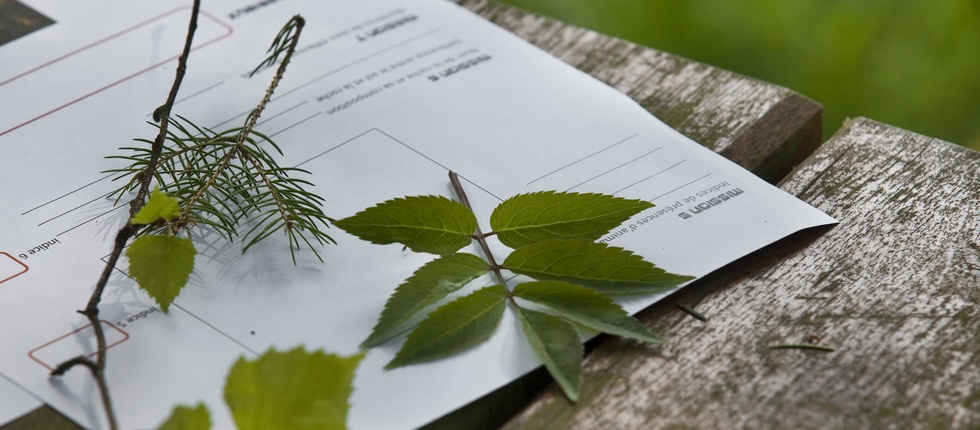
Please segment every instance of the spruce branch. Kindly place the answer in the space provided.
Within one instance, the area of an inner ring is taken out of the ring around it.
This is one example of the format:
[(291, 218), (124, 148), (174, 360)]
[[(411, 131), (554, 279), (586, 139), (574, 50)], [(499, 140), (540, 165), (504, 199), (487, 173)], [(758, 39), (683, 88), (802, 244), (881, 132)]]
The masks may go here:
[[(270, 137), (253, 129), (271, 99), (283, 76), (296, 47), (305, 21), (299, 16), (294, 16), (281, 30), (260, 67), (280, 63), (260, 103), (249, 114), (243, 126), (218, 132), (196, 125), (181, 116), (174, 121), (174, 131), (166, 133), (166, 144), (159, 158), (159, 169), (150, 173), (149, 151), (142, 147), (122, 148), (130, 154), (111, 157), (130, 162), (130, 166), (108, 171), (119, 175), (115, 179), (130, 177), (129, 181), (116, 192), (121, 195), (133, 190), (141, 177), (153, 176), (160, 188), (180, 201), (184, 212), (177, 224), (181, 226), (202, 225), (213, 228), (228, 240), (238, 237), (247, 239), (242, 252), (280, 230), (285, 231), (294, 265), (296, 261), (295, 251), (301, 249), (304, 244), (322, 261), (316, 246), (335, 242), (321, 227), (333, 221), (322, 212), (323, 199), (307, 189), (313, 184), (291, 175), (310, 173), (302, 169), (281, 166), (263, 145), (268, 143), (277, 154), (282, 155), (282, 150)], [(255, 223), (240, 235), (239, 228), (246, 220)]]
[[(200, 10), (200, 0), (195, 0), (182, 53), (179, 58), (175, 78), (165, 103), (153, 111), (157, 133), (154, 140), (136, 139), (150, 147), (128, 147), (129, 155), (108, 157), (128, 161), (130, 166), (108, 171), (117, 174), (115, 179), (130, 178), (118, 191), (117, 201), (133, 190), (137, 192), (130, 202), (129, 218), (116, 234), (111, 252), (101, 275), (84, 310), (78, 311), (90, 321), (96, 338), (97, 352), (95, 360), (81, 356), (62, 362), (51, 374), (58, 377), (78, 365), (89, 368), (98, 385), (109, 429), (119, 429), (105, 376), (107, 344), (99, 317), (99, 305), (110, 276), (129, 240), (146, 231), (165, 229), (169, 235), (193, 225), (210, 226), (231, 240), (238, 235), (237, 226), (256, 212), (260, 221), (245, 236), (252, 236), (245, 249), (281, 229), (286, 230), (295, 264), (295, 251), (301, 240), (321, 259), (308, 235), (321, 245), (334, 241), (318, 227), (332, 221), (321, 210), (323, 199), (305, 189), (311, 182), (289, 177), (290, 173), (309, 173), (301, 169), (280, 167), (260, 143), (267, 142), (281, 155), (282, 151), (269, 137), (253, 130), (280, 81), (295, 50), (305, 20), (299, 16), (294, 16), (277, 36), (263, 65), (272, 65), (282, 56), (279, 67), (259, 104), (248, 116), (245, 126), (218, 133), (198, 126), (183, 118), (171, 116), (176, 97), (184, 77)], [(181, 214), (176, 220), (143, 227), (131, 221), (145, 204), (152, 184), (175, 194), (183, 202)]]

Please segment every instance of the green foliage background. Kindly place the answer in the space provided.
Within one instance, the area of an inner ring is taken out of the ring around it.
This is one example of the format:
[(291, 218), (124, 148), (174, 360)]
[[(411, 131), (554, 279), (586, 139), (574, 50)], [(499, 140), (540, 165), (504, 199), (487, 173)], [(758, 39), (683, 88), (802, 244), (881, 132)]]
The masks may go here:
[(695, 0), (500, 0), (568, 22), (784, 86), (807, 95), (825, 106), (824, 138), (829, 138), (848, 117), (865, 116), (923, 134), (980, 149), (980, 0)]

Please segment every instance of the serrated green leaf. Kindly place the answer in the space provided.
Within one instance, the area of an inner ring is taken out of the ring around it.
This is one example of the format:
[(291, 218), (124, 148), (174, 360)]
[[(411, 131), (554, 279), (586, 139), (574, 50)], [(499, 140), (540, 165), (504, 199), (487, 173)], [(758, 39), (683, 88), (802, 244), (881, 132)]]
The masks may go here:
[(378, 322), (369, 337), (360, 345), (365, 348), (376, 346), (399, 334), (401, 326), (419, 312), (441, 300), (451, 293), (489, 271), (489, 263), (472, 254), (461, 253), (441, 257), (422, 266), (408, 279), (398, 287), (388, 300)]
[(515, 248), (539, 241), (557, 239), (580, 239), (595, 240), (634, 215), (655, 205), (646, 201), (627, 199), (609, 195), (589, 193), (584, 194), (544, 191), (514, 196), (506, 200), (496, 207), (490, 218), (491, 227), (503, 244)]
[(153, 224), (162, 219), (167, 220), (172, 220), (180, 216), (181, 212), (178, 201), (174, 198), (161, 191), (157, 188), (152, 191), (147, 202), (131, 220), (131, 224)]
[(517, 249), (506, 258), (503, 265), (506, 269), (540, 280), (559, 280), (592, 287), (606, 294), (632, 294), (664, 291), (693, 278), (669, 273), (644, 260), (630, 251), (600, 243), (583, 240), (551, 240), (534, 243)]
[(562, 318), (605, 333), (626, 337), (657, 344), (666, 344), (663, 339), (652, 333), (624, 310), (610, 298), (592, 289), (560, 281), (538, 281), (523, 283), (514, 288), (513, 294), (517, 297), (544, 305), (553, 310)]
[(491, 336), (501, 320), (505, 308), (506, 290), (501, 284), (483, 288), (440, 307), (428, 315), (408, 336), (395, 358), (384, 368), (388, 369), (445, 358), (481, 343)]
[(284, 352), (269, 350), (254, 360), (238, 359), (228, 374), (224, 391), (224, 396), (239, 430), (298, 429), (345, 429), (349, 403), (355, 371), (364, 353), (343, 357), (318, 351), (309, 352), (300, 347)]
[(180, 405), (176, 406), (169, 417), (157, 430), (209, 430), (212, 425), (208, 408), (203, 403), (199, 403), (194, 407)]
[(192, 242), (188, 239), (180, 237), (167, 235), (148, 235), (138, 237), (127, 249), (126, 254), (129, 260), (129, 273), (138, 283), (139, 287), (147, 292), (161, 307), (162, 311), (167, 312), (169, 307), (186, 283), (189, 276), (193, 269), (196, 251)]
[(519, 316), (524, 334), (540, 359), (562, 389), (566, 396), (573, 402), (578, 400), (580, 385), (581, 363), (584, 353), (584, 349), (581, 341), (573, 327), (568, 323), (554, 316), (526, 309), (519, 309)]
[(441, 196), (414, 196), (390, 200), (364, 210), (353, 216), (333, 222), (336, 226), (364, 240), (377, 244), (401, 243), (414, 251), (446, 255), (451, 254), (471, 243), (473, 234), (476, 228), (476, 219), (472, 211), (459, 203)]

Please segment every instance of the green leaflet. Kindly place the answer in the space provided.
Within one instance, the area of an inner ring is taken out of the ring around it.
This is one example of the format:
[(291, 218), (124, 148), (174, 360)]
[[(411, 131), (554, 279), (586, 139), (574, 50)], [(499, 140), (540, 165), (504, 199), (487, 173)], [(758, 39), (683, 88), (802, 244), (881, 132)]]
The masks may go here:
[(560, 280), (592, 287), (606, 294), (632, 294), (664, 291), (694, 277), (679, 275), (668, 273), (627, 250), (585, 240), (549, 240), (535, 243), (518, 248), (505, 259), (503, 265), (506, 269), (541, 280)]
[(131, 220), (131, 224), (153, 224), (162, 219), (169, 221), (179, 217), (181, 213), (180, 207), (178, 201), (174, 198), (161, 191), (157, 188), (152, 191), (147, 202)]
[(365, 348), (376, 346), (399, 334), (401, 326), (419, 312), (442, 299), (471, 281), (488, 272), (490, 264), (473, 254), (459, 253), (441, 257), (422, 266), (408, 279), (398, 287), (388, 300), (378, 322), (369, 337), (360, 345)]
[(513, 292), (516, 297), (544, 305), (557, 312), (560, 317), (601, 332), (626, 337), (657, 344), (665, 344), (666, 341), (652, 333), (608, 297), (594, 290), (565, 282), (557, 281), (538, 281), (519, 284)]
[(390, 200), (364, 210), (353, 216), (333, 222), (336, 226), (364, 240), (377, 244), (402, 243), (414, 251), (444, 255), (451, 254), (471, 243), (473, 234), (476, 228), (476, 219), (472, 211), (459, 203), (441, 196), (414, 196)]
[(520, 308), (518, 313), (523, 330), (529, 342), (550, 373), (555, 379), (567, 397), (573, 402), (577, 400), (579, 396), (581, 365), (584, 353), (583, 347), (580, 339), (572, 326), (559, 318), (539, 312)]
[[(518, 285), (511, 294), (505, 285), (491, 285), (436, 308), (411, 330), (398, 353), (384, 368), (389, 369), (448, 357), (488, 340), (499, 324), (508, 300), (512, 302), (530, 344), (571, 401), (578, 399), (583, 348), (573, 323), (607, 333), (659, 344), (666, 343), (629, 315), (606, 294), (636, 294), (665, 291), (693, 278), (669, 273), (627, 250), (592, 241), (653, 204), (605, 195), (546, 191), (515, 196), (498, 205), (491, 216), (490, 225), (502, 243), (515, 249), (499, 268), (540, 280)], [(474, 213), (465, 206), (443, 197), (423, 196), (390, 200), (334, 224), (359, 238), (378, 244), (402, 243), (413, 250), (445, 255), (421, 267), (391, 295), (371, 335), (361, 345), (366, 348), (379, 345), (415, 324), (422, 313), (491, 269), (486, 261), (470, 254), (453, 254), (476, 238), (486, 252), (490, 252), (483, 238), (472, 235), (477, 229)], [(546, 307), (547, 313), (522, 308), (511, 296)], [(468, 201), (454, 173), (449, 174), (461, 202)]]
[(309, 352), (300, 347), (284, 352), (269, 350), (255, 360), (238, 359), (228, 374), (224, 391), (224, 396), (239, 430), (294, 429), (345, 429), (349, 405), (348, 400), (353, 388), (352, 384), (356, 368), (365, 353), (344, 357), (317, 351)]
[(169, 417), (157, 430), (209, 430), (212, 425), (208, 408), (203, 403), (199, 403), (194, 407), (180, 405), (176, 406)]
[(162, 311), (167, 312), (169, 307), (186, 283), (193, 268), (196, 251), (191, 240), (181, 237), (166, 235), (149, 235), (136, 238), (128, 248), (126, 254), (129, 260), (129, 273), (138, 283), (139, 287), (147, 292), (161, 307)]
[(557, 239), (582, 239), (595, 240), (630, 217), (655, 205), (646, 201), (626, 199), (609, 195), (589, 193), (587, 194), (544, 191), (514, 196), (506, 200), (496, 207), (490, 218), (490, 226), (498, 235), (500, 241), (511, 248), (515, 248), (544, 240)]
[(395, 357), (385, 368), (392, 369), (397, 367), (440, 359), (482, 343), (492, 335), (503, 316), (507, 291), (502, 285), (492, 285), (455, 300), (440, 307), (428, 315), (408, 336), (404, 344)]

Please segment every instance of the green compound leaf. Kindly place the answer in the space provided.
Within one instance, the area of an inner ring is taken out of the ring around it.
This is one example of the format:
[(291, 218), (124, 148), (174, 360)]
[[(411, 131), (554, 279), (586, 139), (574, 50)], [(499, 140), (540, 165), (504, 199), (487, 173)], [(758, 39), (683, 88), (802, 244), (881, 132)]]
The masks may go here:
[(239, 430), (296, 429), (346, 429), (346, 422), (355, 371), (364, 353), (346, 357), (342, 357), (320, 351), (308, 352), (301, 347), (284, 352), (269, 350), (254, 360), (239, 359), (233, 366), (228, 375), (224, 391), (224, 396)]
[(652, 333), (635, 319), (627, 314), (623, 309), (610, 298), (594, 290), (565, 282), (557, 281), (538, 281), (519, 284), (512, 293), (517, 297), (543, 305), (557, 312), (560, 317), (598, 331), (656, 344), (666, 344), (665, 340)]
[(414, 251), (445, 255), (451, 254), (471, 243), (473, 234), (476, 228), (476, 219), (472, 211), (459, 203), (441, 196), (413, 196), (389, 200), (360, 212), (353, 216), (333, 222), (336, 226), (364, 240), (377, 244), (401, 243)]
[(559, 280), (592, 287), (606, 294), (632, 294), (664, 291), (693, 278), (669, 273), (644, 260), (639, 256), (627, 250), (585, 240), (549, 240), (535, 243), (518, 248), (505, 259), (503, 265), (506, 269), (541, 280)]
[(169, 307), (186, 283), (189, 276), (193, 269), (196, 251), (191, 240), (181, 237), (166, 235), (148, 235), (138, 237), (127, 249), (126, 254), (129, 260), (129, 274), (136, 279), (140, 288), (144, 290), (160, 305), (162, 310), (166, 313)]
[(472, 254), (461, 253), (441, 257), (422, 266), (408, 279), (398, 287), (388, 300), (377, 324), (368, 338), (362, 343), (361, 347), (368, 348), (378, 345), (399, 334), (401, 326), (419, 312), (441, 300), (451, 293), (489, 271), (489, 263)]
[(526, 309), (519, 309), (518, 313), (524, 333), (532, 347), (568, 398), (574, 402), (579, 398), (581, 363), (584, 353), (582, 343), (575, 330), (570, 324), (557, 317)]
[(152, 191), (147, 202), (131, 220), (131, 224), (153, 224), (162, 219), (169, 221), (179, 217), (181, 213), (180, 207), (178, 201), (174, 198), (161, 191), (157, 188)]
[(385, 368), (388, 369), (445, 358), (481, 343), (491, 336), (500, 322), (505, 309), (506, 289), (500, 285), (493, 285), (479, 290), (444, 305), (429, 314), (408, 336), (403, 346), (396, 356)]
[(176, 406), (170, 416), (157, 430), (209, 430), (212, 425), (208, 408), (202, 403), (198, 403), (194, 408), (183, 405)]
[(595, 240), (630, 217), (655, 205), (646, 201), (626, 199), (609, 195), (588, 193), (588, 194), (546, 191), (514, 196), (506, 200), (496, 207), (490, 218), (491, 228), (497, 233), (500, 241), (505, 245), (514, 248), (545, 240), (558, 239), (580, 239)]

